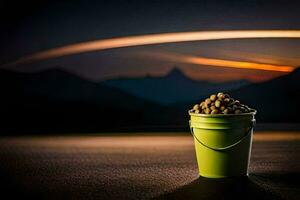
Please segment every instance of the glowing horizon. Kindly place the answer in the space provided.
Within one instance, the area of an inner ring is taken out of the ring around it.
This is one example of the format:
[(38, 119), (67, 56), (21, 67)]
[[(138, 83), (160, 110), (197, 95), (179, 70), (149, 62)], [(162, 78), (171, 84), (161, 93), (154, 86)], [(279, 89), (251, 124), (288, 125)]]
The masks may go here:
[[(27, 64), (40, 61), (64, 56), (96, 51), (118, 48), (127, 47), (171, 43), (195, 41), (212, 40), (237, 39), (256, 38), (300, 38), (300, 30), (237, 30), (233, 31), (205, 31), (185, 32), (167, 33), (132, 36), (97, 40), (72, 44), (43, 51), (22, 57), (10, 63), (2, 65), (2, 67), (6, 67), (15, 66), (23, 64)], [(276, 71), (275, 68), (279, 71), (286, 72), (291, 71), (291, 66), (279, 66), (271, 65), (245, 62), (229, 61), (218, 59), (203, 60), (203, 59), (189, 57), (185, 61), (192, 64), (209, 63), (210, 66), (222, 66), (232, 64), (234, 68), (245, 68)], [(250, 66), (254, 64), (256, 66)]]

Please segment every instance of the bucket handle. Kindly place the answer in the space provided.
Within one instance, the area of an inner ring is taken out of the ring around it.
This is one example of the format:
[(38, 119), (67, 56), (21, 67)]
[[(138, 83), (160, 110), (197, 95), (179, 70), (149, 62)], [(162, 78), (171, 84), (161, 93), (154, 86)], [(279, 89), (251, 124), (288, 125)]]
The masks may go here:
[(195, 135), (193, 131), (193, 127), (191, 125), (191, 121), (189, 121), (191, 134), (192, 134), (195, 139), (201, 144), (206, 147), (212, 150), (220, 151), (221, 150), (225, 150), (235, 146), (242, 142), (248, 135), (250, 133), (256, 122), (256, 121), (254, 118), (251, 122), (251, 124), (247, 132), (241, 139), (234, 143), (228, 146), (220, 148), (214, 148), (207, 145), (200, 141)]

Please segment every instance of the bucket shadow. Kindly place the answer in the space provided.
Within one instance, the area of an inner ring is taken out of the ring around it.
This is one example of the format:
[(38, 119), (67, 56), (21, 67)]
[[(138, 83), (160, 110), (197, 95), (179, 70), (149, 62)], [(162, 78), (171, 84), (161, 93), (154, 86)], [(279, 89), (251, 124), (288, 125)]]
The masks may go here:
[(200, 177), (194, 181), (189, 184), (182, 187), (172, 192), (163, 194), (155, 199), (180, 199), (191, 200), (208, 199), (212, 200), (229, 199), (275, 199), (283, 199), (277, 194), (276, 194), (264, 186), (264, 184), (268, 184), (274, 181), (283, 181), (289, 184), (293, 175), (287, 174), (289, 175), (251, 175), (248, 177), (239, 177), (231, 178), (215, 179), (211, 179), (203, 177)]

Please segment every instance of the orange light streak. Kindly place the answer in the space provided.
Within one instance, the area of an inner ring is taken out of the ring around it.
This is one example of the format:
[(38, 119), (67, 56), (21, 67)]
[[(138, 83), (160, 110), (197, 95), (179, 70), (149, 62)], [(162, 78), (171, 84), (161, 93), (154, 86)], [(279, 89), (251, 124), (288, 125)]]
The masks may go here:
[(233, 68), (248, 69), (263, 70), (270, 71), (287, 72), (285, 73), (290, 72), (294, 70), (294, 67), (281, 65), (262, 64), (260, 63), (246, 62), (227, 60), (216, 59), (200, 57), (187, 56), (183, 58), (181, 62), (192, 64), (196, 64), (214, 66), (226, 67)]
[(232, 39), (253, 38), (300, 38), (300, 30), (236, 30), (234, 31), (207, 31), (185, 32), (168, 33), (154, 34), (135, 36), (122, 37), (109, 39), (104, 39), (73, 44), (55, 48), (39, 52), (26, 56), (20, 58), (13, 62), (1, 66), (6, 67), (13, 66), (30, 63), (63, 56), (95, 51), (117, 48), (126, 47), (147, 45), (168, 43), (183, 42), (195, 41), (210, 40)]
[(221, 67), (237, 68), (242, 69), (249, 69), (258, 70), (273, 71), (287, 73), (293, 71), (295, 68), (291, 66), (285, 65), (278, 65), (259, 63), (251, 62), (237, 61), (221, 59), (217, 59), (204, 57), (187, 55), (182, 54), (178, 54), (167, 52), (144, 52), (146, 53), (141, 52), (141, 54), (147, 55), (154, 59), (157, 59), (162, 60), (187, 64), (202, 65)]

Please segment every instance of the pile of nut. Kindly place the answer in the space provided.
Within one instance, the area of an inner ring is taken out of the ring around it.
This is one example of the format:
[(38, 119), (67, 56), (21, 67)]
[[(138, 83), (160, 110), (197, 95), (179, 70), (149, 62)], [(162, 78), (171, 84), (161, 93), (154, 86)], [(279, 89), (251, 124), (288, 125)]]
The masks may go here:
[(221, 92), (217, 94), (213, 94), (208, 98), (203, 101), (199, 104), (194, 105), (193, 109), (190, 111), (194, 113), (209, 114), (237, 114), (253, 112), (254, 110), (245, 105), (240, 103), (239, 101), (232, 98), (227, 94)]

